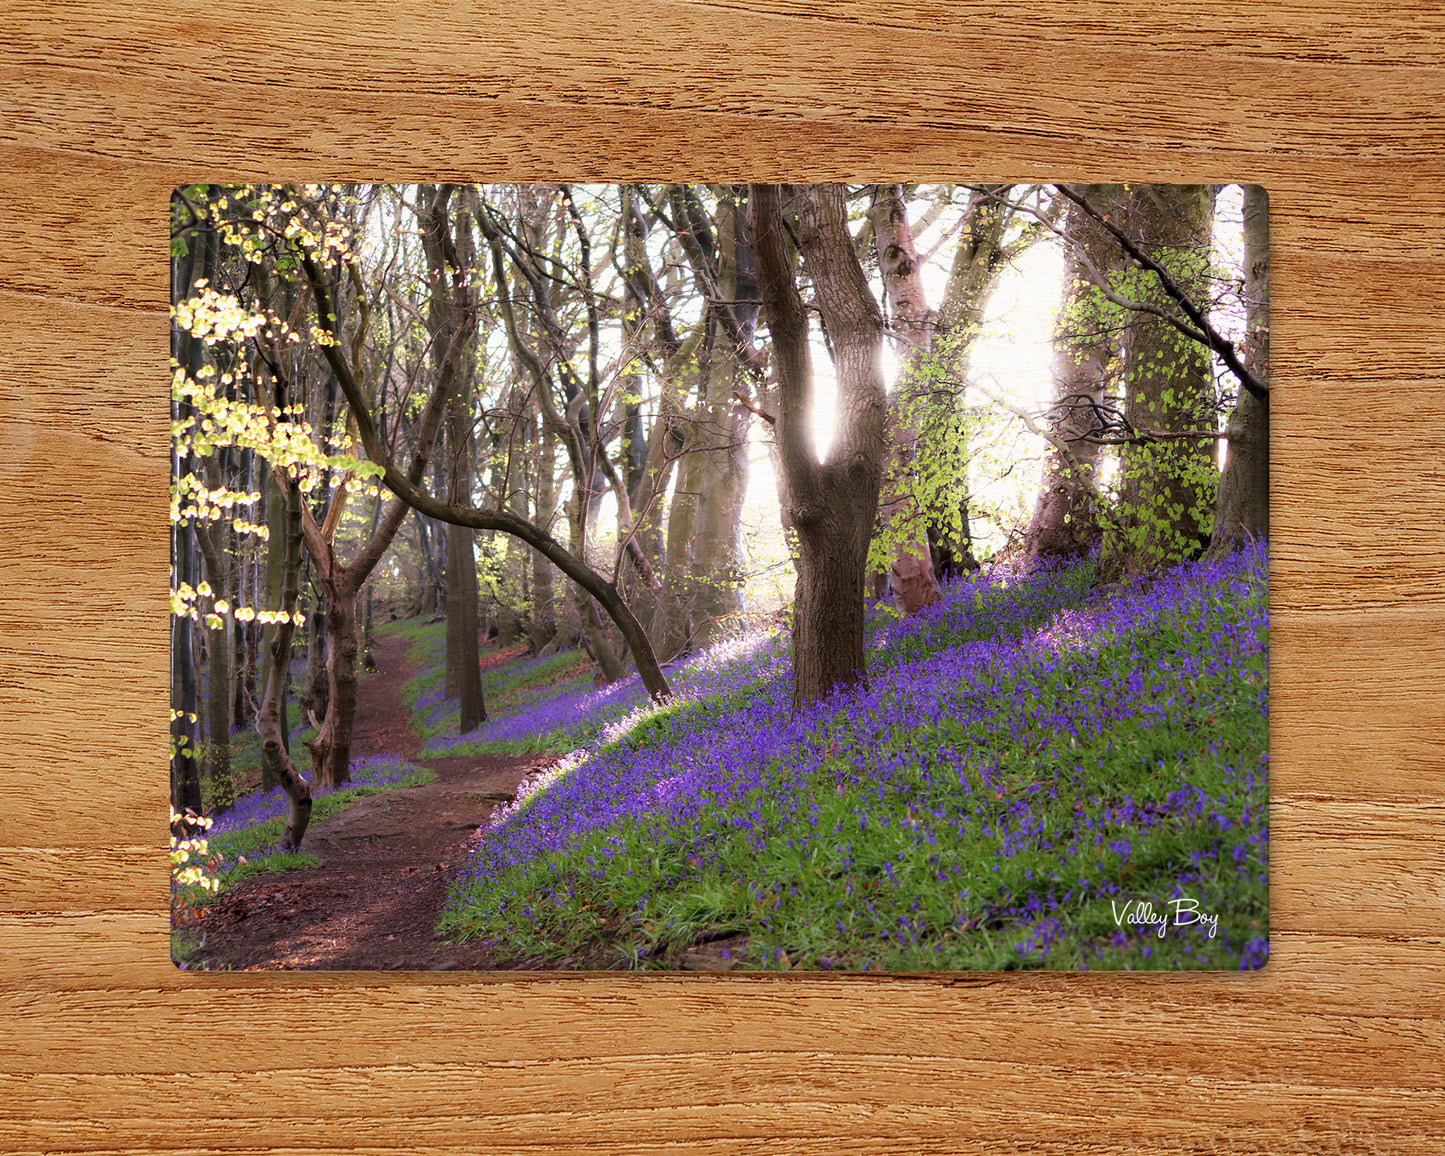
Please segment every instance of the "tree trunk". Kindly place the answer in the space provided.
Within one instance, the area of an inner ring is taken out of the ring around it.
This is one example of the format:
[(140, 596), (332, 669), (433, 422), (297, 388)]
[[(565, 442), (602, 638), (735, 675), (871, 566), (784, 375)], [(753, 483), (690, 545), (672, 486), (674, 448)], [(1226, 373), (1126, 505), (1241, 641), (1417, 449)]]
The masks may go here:
[[(268, 467), (265, 491), (268, 534), (264, 582), (264, 601), (262, 609), (274, 611), (281, 606), (283, 594), (288, 584), (287, 564), (290, 522), (286, 504), (287, 493), (276, 471)], [(272, 684), (272, 665), (275, 661), (277, 625), (270, 622), (262, 627), (261, 653), (263, 666), (261, 680), (264, 695)], [(281, 722), (280, 740), (285, 750), (290, 751), (285, 698), (289, 671), (283, 669), (280, 674), (281, 697), (278, 703), (278, 716)], [(261, 791), (267, 792), (282, 784), (273, 775), (273, 768), (278, 764), (262, 761)], [(285, 653), (289, 662), (290, 644), (289, 636)], [(300, 565), (298, 552), (296, 566)]]
[[(231, 624), (228, 613), (221, 615), (221, 625), (207, 630), (206, 641), (207, 662), (206, 721), (207, 740), (203, 745), (203, 771), (205, 778), (214, 786), (222, 784), (222, 796), (229, 798), (231, 697)], [(200, 551), (203, 572), (217, 600), (224, 601), (231, 585), (231, 573), (225, 556), (226, 526), (219, 522), (205, 522), (194, 525), (194, 537)], [(220, 468), (213, 458), (207, 458), (203, 464), (207, 485), (214, 490), (222, 488), (223, 480)]]
[[(200, 714), (197, 672), (194, 656), (194, 622), (189, 613), (171, 616), (171, 762), (170, 781), (171, 805), (173, 812), (201, 811), (202, 803), (196, 744)], [(214, 269), (215, 234), (210, 229), (198, 237), (186, 255), (172, 260), (172, 306), (192, 291), (197, 276), (210, 277)], [(189, 520), (171, 526), (172, 589), (199, 584), (195, 547), (196, 526)], [(202, 366), (202, 344), (173, 324), (171, 328), (171, 357), (194, 377)], [(172, 442), (172, 478), (193, 472), (191, 454), (181, 455)], [(171, 420), (176, 421), (194, 414), (191, 406), (183, 401), (171, 401)], [(198, 242), (203, 247), (199, 259), (194, 247)]]
[(745, 425), (733, 404), (721, 401), (711, 407), (712, 423), (726, 441), (696, 455), (700, 460), (700, 488), (690, 550), (691, 646), (704, 648), (737, 630), (743, 609), (742, 588), (741, 507), (747, 489), (748, 465)]
[[(436, 338), (432, 346), (438, 388), (447, 398), (445, 458), (451, 504), (470, 505), (474, 469), (472, 372), (475, 353), (476, 319), (467, 283), (467, 272), (474, 263), (471, 216), (463, 207), (450, 214), (451, 186), (423, 186), (419, 186), (420, 221), (430, 283), (428, 326)], [(457, 697), (459, 708), (459, 733), (467, 734), (487, 718), (480, 689), (478, 622), (478, 590), (474, 534), (469, 527), (450, 526), (447, 533), (446, 693)]]
[[(171, 771), (171, 808), (181, 814), (187, 809), (200, 813), (202, 807), (199, 770), (196, 757), (196, 741), (199, 706), (192, 637), (194, 625), (188, 613), (171, 617), (171, 736), (172, 748)], [(189, 540), (195, 529), (188, 524), (177, 524), (172, 528), (173, 586), (194, 585), (198, 579), (194, 572), (193, 552)]]
[[(256, 677), (257, 650), (255, 623), (240, 620), (232, 613), (233, 670), (233, 729), (245, 728), (252, 714), (252, 706), (257, 700)], [(238, 550), (238, 565), (234, 568), (235, 582), (229, 598), (234, 608), (254, 603), (252, 592), (254, 585), (253, 573), (255, 565), (254, 550)], [(255, 465), (251, 451), (246, 452), (246, 469), (242, 488), (250, 492)]]
[[(1106, 535), (1099, 565), (1104, 576), (1135, 575), (1199, 555), (1208, 544), (1216, 498), (1217, 475), (1213, 438), (1180, 438), (1122, 446), (1117, 524)], [(1135, 432), (1177, 432), (1193, 429), (1213, 430), (1216, 423), (1210, 351), (1155, 317), (1138, 313), (1126, 330), (1123, 343), (1126, 421)], [(1195, 302), (1207, 302), (1214, 196), (1210, 185), (1132, 185), (1124, 208), (1125, 232), (1145, 252), (1150, 254)], [(1152, 271), (1141, 270), (1134, 279), (1132, 297), (1167, 309), (1174, 307)]]
[(448, 569), (449, 581), (446, 635), (447, 667), (455, 677), (455, 692), (459, 706), (459, 734), (467, 734), (487, 718), (480, 685), (480, 670), (477, 569), (474, 548), (474, 533), (470, 528), (450, 527), (448, 534)]
[(927, 523), (912, 490), (913, 461), (919, 438), (919, 425), (927, 398), (928, 376), (933, 366), (933, 336), (937, 315), (927, 306), (921, 271), (921, 260), (915, 247), (901, 185), (877, 186), (869, 218), (873, 225), (880, 271), (901, 343), (898, 377), (890, 401), (888, 445), (884, 492), (878, 509), (881, 531), (889, 559), (889, 581), (896, 606), (907, 615), (939, 600), (940, 595), (927, 536)]
[[(619, 548), (622, 534), (631, 533), (632, 543), (619, 562), (620, 587), (640, 621), (654, 621), (660, 589), (654, 590), (632, 550), (641, 554), (655, 573), (662, 563), (660, 521), (657, 503), (643, 506), (650, 465), (654, 464), (642, 415), (643, 378), (639, 370), (645, 350), (644, 337), (648, 322), (649, 288), (654, 284), (646, 250), (648, 220), (638, 206), (637, 187), (623, 184), (620, 189), (622, 204), (621, 230), (624, 247), (623, 309), (621, 318), (622, 338), (628, 351), (626, 371), (619, 378), (619, 402), (623, 440), (621, 448), (622, 467), (619, 479), (633, 517), (631, 526), (619, 525)], [(619, 500), (619, 523), (622, 504)]]
[(330, 682), (328, 670), (328, 636), (325, 606), (313, 606), (306, 618), (307, 644), (307, 670), (305, 687), (298, 699), (305, 714), (319, 720), (324, 719), (329, 708), (330, 698)]
[[(1047, 448), (1040, 491), (1024, 540), (1025, 555), (1031, 559), (1072, 559), (1088, 555), (1099, 543), (1101, 532), (1096, 481), (1101, 447), (1096, 441), (1081, 440), (1099, 430), (1098, 407), (1104, 403), (1110, 364), (1119, 342), (1116, 327), (1108, 324), (1107, 303), (1089, 280), (1089, 265), (1106, 275), (1120, 264), (1117, 243), (1077, 206), (1070, 204), (1064, 227), (1066, 238), (1063, 272), (1063, 296), (1055, 326), (1052, 370), (1054, 399), (1047, 421), (1056, 441)], [(1115, 186), (1089, 186), (1080, 191), (1102, 212), (1115, 211), (1122, 190)]]
[(231, 671), (230, 622), (223, 615), (221, 628), (209, 630), (209, 646), (207, 705), (207, 724), (209, 739), (205, 749), (205, 775), (213, 784), (219, 786), (224, 797), (229, 797), (229, 783), (231, 764), (230, 740), (231, 702)]
[[(552, 641), (557, 632), (555, 597), (554, 569), (543, 554), (533, 551), (531, 555), (532, 572), (533, 608), (530, 635), (533, 652), (539, 652)], [(538, 452), (535, 461), (534, 522), (544, 528), (549, 526), (556, 512), (554, 467), (555, 459), (555, 437), (539, 419), (534, 426)]]
[[(1220, 480), (1214, 530), (1207, 556), (1214, 559), (1251, 540), (1267, 537), (1269, 521), (1269, 402), (1241, 386), (1226, 428), (1228, 436), (1226, 459)], [(1244, 244), (1246, 327), (1244, 363), (1261, 382), (1268, 383), (1269, 331), (1269, 248), (1268, 194), (1261, 186), (1244, 186)]]
[(833, 347), (837, 386), (837, 427), (827, 460), (819, 462), (812, 437), (814, 383), (807, 337), (807, 317), (786, 252), (780, 190), (775, 184), (751, 186), (751, 231), (778, 380), (777, 431), (784, 497), (799, 542), (799, 572), (794, 615), (794, 705), (796, 710), (864, 677), (864, 570), (878, 500), (886, 442), (887, 402), (881, 367), (882, 318), (857, 258), (848, 226), (841, 186), (810, 186), (792, 191), (802, 205), (798, 225), (802, 252)]
[(358, 592), (343, 574), (331, 579), (323, 579), (326, 596), (325, 624), (328, 656), (327, 669), (329, 707), (316, 737), (308, 743), (313, 763), (313, 780), (319, 788), (332, 789), (349, 781), (349, 752), (355, 717), (357, 678), (356, 670), (359, 651), (356, 606)]
[[(749, 464), (747, 443), (748, 413), (734, 398), (743, 385), (744, 344), (733, 337), (728, 326), (719, 321), (712, 328), (723, 337), (713, 347), (705, 380), (707, 446), (700, 454), (696, 517), (690, 544), (692, 646), (704, 648), (737, 629), (743, 609), (743, 564), (741, 540), (741, 512), (748, 485)], [(723, 301), (749, 337), (759, 304), (755, 262), (746, 230), (746, 199), (731, 193), (720, 196), (715, 233), (718, 243), (717, 282)]]
[(930, 434), (926, 451), (937, 462), (944, 452), (954, 457), (957, 464), (949, 471), (936, 471), (933, 485), (924, 489), (935, 572), (939, 578), (979, 570), (973, 544), (969, 472), (971, 427), (968, 388), (972, 353), (981, 334), (987, 307), (1003, 271), (1049, 230), (1042, 222), (1026, 226), (1012, 242), (1005, 241), (1017, 212), (1006, 203), (1016, 187), (1003, 185), (976, 189), (966, 210), (934, 328), (934, 356), (938, 378), (949, 387), (935, 393), (925, 415)]
[(437, 614), (441, 607), (439, 592), (443, 588), (445, 568), (436, 565), (433, 540), (444, 533), (441, 528), (433, 524), (432, 520), (417, 514), (419, 552), (421, 559), (420, 588), (417, 609), (418, 616), (429, 618)]
[(664, 586), (655, 608), (651, 636), (657, 651), (665, 661), (672, 661), (691, 647), (690, 607), (692, 603), (692, 576), (690, 554), (698, 510), (702, 463), (700, 453), (687, 453), (680, 462), (668, 512), (666, 550), (666, 566)]
[(290, 617), (296, 609), (301, 557), (300, 495), (295, 482), (288, 482), (277, 501), (281, 505), (281, 531), (276, 537), (282, 544), (281, 572), (283, 579), (276, 605), (286, 616), (285, 621), (275, 624), (270, 633), (265, 688), (256, 726), (261, 739), (261, 757), (263, 781), (268, 778), (284, 788), (292, 803), (281, 841), (281, 848), (298, 852), (312, 812), (312, 789), (295, 766), (287, 751), (284, 705), (291, 644), (295, 627)]

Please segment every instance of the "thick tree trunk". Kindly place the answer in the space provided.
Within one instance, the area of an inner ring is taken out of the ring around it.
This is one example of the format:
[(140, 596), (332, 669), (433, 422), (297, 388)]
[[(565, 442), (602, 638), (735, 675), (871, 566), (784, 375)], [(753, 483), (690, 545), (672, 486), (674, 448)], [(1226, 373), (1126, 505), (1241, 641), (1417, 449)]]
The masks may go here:
[(814, 383), (807, 337), (807, 318), (785, 247), (780, 188), (774, 185), (751, 186), (751, 227), (766, 318), (772, 338), (778, 385), (777, 431), (784, 497), (799, 543), (799, 574), (794, 617), (794, 706), (798, 709), (864, 677), (864, 568), (878, 500), (886, 442), (887, 402), (881, 367), (882, 317), (860, 266), (847, 225), (843, 191), (840, 186), (811, 186), (793, 191), (801, 206), (798, 228), (803, 255), (832, 344), (837, 382), (837, 426), (827, 461), (819, 462), (812, 437)]
[(327, 616), (324, 607), (316, 606), (307, 615), (307, 670), (305, 687), (299, 697), (300, 704), (305, 714), (323, 720), (329, 708), (330, 698), (330, 682), (328, 670), (328, 635), (326, 623)]
[(976, 189), (966, 210), (934, 329), (934, 357), (938, 378), (949, 388), (935, 392), (926, 415), (929, 424), (953, 434), (961, 445), (948, 447), (963, 458), (949, 485), (932, 497), (928, 513), (930, 545), (933, 551), (935, 573), (939, 578), (979, 570), (971, 524), (968, 380), (973, 351), (981, 334), (987, 308), (1003, 271), (1048, 231), (1042, 223), (1026, 225), (1018, 237), (1005, 243), (1016, 212), (1005, 202), (1016, 191), (1013, 185)]
[[(1208, 544), (1216, 499), (1217, 471), (1213, 438), (1178, 438), (1123, 446), (1120, 459), (1120, 482), (1116, 524), (1105, 537), (1099, 568), (1105, 576), (1135, 575), (1199, 555)], [(1153, 316), (1138, 314), (1124, 335), (1125, 419), (1136, 432), (1179, 432), (1192, 429), (1214, 430), (1216, 422), (1210, 351)], [(1196, 302), (1207, 302), (1214, 197), (1212, 185), (1151, 185), (1131, 187), (1124, 211), (1126, 234), (1170, 273), (1174, 281)], [(1147, 269), (1138, 273), (1134, 296), (1162, 308), (1173, 308), (1157, 277)]]
[(720, 431), (722, 444), (696, 455), (700, 460), (700, 491), (690, 550), (691, 619), (693, 624), (691, 643), (695, 648), (704, 648), (737, 631), (743, 608), (742, 589), (741, 508), (747, 487), (748, 467), (745, 426), (734, 405), (723, 401), (712, 406), (712, 425)]
[[(1207, 554), (1213, 559), (1253, 539), (1268, 537), (1269, 518), (1269, 401), (1241, 387), (1227, 426), (1227, 454), (1220, 481), (1213, 536)], [(1244, 186), (1244, 260), (1246, 313), (1245, 366), (1262, 382), (1268, 384), (1269, 330), (1269, 245), (1268, 194), (1261, 186)]]

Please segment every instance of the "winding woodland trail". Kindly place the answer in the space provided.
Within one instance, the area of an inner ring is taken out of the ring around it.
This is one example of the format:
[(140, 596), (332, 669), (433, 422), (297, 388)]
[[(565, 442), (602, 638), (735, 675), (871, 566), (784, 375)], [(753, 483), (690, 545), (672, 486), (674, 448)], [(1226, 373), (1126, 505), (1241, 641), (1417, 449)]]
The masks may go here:
[(411, 730), (400, 697), (401, 687), (417, 670), (405, 660), (405, 643), (391, 636), (373, 652), (379, 670), (360, 679), (353, 762), (378, 754), (400, 754), (436, 772), (434, 783), (368, 796), (347, 810), (309, 827), (302, 848), (323, 860), (317, 868), (257, 877), (217, 900), (197, 926), (204, 939), (189, 966), (240, 969), (482, 970), (538, 966), (526, 961), (501, 962), (481, 945), (447, 945), (436, 938), (433, 928), (445, 899), (446, 883), (466, 862), (465, 842), (494, 809), (496, 795), (512, 795), (527, 772), (552, 760), (542, 756), (475, 756), (419, 759), (420, 741)]

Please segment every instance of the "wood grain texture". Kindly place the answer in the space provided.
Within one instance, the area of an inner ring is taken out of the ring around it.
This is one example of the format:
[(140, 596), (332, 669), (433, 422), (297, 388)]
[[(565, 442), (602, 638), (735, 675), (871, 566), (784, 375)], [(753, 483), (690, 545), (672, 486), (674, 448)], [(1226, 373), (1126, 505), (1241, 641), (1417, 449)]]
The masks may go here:
[[(1206, 1152), (1445, 1152), (1445, 697), (1445, 464), (1445, 288), (1445, 13), (1433, 0), (1254, 3), (979, 0), (751, 0), (592, 5), (266, 2), (244, 6), (5, 2), (0, 7), (0, 1151), (62, 1152)], [(436, 178), (1032, 178), (1261, 182), (1271, 191), (1273, 231), (1272, 960), (1255, 975), (1004, 975), (823, 979), (178, 974), (166, 959), (166, 200), (176, 182), (209, 179)]]

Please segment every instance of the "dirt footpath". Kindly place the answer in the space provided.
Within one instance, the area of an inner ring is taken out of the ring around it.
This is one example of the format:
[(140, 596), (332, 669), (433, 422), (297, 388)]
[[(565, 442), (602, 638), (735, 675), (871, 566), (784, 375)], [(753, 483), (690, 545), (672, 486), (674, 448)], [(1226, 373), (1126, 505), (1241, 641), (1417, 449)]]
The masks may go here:
[(258, 877), (220, 898), (195, 927), (204, 941), (190, 965), (244, 969), (482, 970), (528, 965), (501, 963), (480, 945), (449, 946), (437, 940), (432, 929), (444, 903), (446, 883), (465, 865), (465, 842), (529, 771), (552, 760), (544, 757), (480, 756), (417, 760), (418, 740), (410, 730), (400, 700), (400, 688), (415, 671), (405, 665), (403, 642), (392, 638), (375, 652), (378, 671), (361, 679), (352, 760), (384, 753), (401, 753), (436, 772), (434, 783), (376, 794), (308, 829), (301, 849), (323, 860), (317, 868)]

